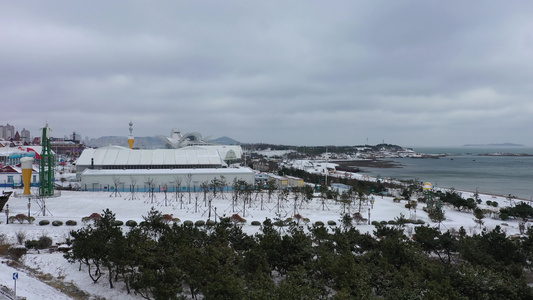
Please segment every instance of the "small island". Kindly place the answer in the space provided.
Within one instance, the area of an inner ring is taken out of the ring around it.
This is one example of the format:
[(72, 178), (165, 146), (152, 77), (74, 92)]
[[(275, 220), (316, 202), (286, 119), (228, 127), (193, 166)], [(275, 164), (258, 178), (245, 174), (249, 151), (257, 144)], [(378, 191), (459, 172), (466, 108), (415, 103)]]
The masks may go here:
[(526, 146), (522, 144), (508, 143), (491, 143), (487, 144), (466, 144), (462, 146), (464, 147), (524, 147)]
[(515, 156), (520, 157), (533, 156), (532, 154), (522, 153), (510, 153), (498, 152), (494, 152), (492, 153), (487, 153), (477, 154), (480, 156)]

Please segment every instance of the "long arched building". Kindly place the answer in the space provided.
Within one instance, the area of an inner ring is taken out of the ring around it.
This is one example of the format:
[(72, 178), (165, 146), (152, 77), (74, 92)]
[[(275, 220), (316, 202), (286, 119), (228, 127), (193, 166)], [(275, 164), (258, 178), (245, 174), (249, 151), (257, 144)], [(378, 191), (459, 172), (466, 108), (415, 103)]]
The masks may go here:
[(240, 167), (228, 167), (229, 163), (238, 161), (242, 154), (241, 146), (211, 145), (170, 149), (133, 149), (117, 146), (111, 146), (94, 149), (85, 149), (76, 163), (76, 169), (80, 182), (82, 190), (99, 191), (132, 191), (146, 191), (154, 189), (154, 191), (172, 191), (179, 190), (186, 191), (190, 189), (198, 190), (203, 183), (209, 183), (216, 179), (226, 183), (225, 189), (230, 190), (235, 179), (245, 181), (250, 184), (254, 184), (254, 173), (250, 168)]

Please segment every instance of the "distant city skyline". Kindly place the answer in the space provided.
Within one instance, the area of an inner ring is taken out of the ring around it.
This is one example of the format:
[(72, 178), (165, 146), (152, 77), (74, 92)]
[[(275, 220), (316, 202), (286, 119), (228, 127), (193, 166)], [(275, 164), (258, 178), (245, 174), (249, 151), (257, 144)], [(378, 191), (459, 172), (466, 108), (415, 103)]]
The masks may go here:
[(128, 122), (133, 121), (133, 136), (168, 135), (173, 128), (213, 137), (229, 136), (243, 142), (295, 145), (352, 145), (385, 143), (414, 146), (459, 146), (464, 144), (517, 143), (532, 146), (533, 112), (533, 2), (471, 1), (426, 1), (418, 0), (380, 1), (344, 0), (331, 2), (287, 1), (159, 1), (155, 3), (140, 1), (107, 1), (97, 4), (85, 1), (59, 1), (55, 6), (43, 0), (0, 2), (0, 94), (2, 98), (2, 122), (26, 127), (35, 136), (47, 122), (54, 136), (63, 137), (78, 131), (83, 137), (128, 136)]
[[(58, 139), (72, 139), (74, 134), (76, 134), (76, 139), (91, 146), (105, 146), (110, 144), (127, 146), (127, 141), (129, 134), (121, 135), (84, 136), (78, 132), (71, 132), (70, 135), (55, 135), (52, 128), (51, 133), (51, 137)], [(521, 146), (527, 147), (531, 145), (507, 142), (491, 143), (478, 143), (474, 144), (470, 143), (466, 143), (461, 145), (447, 145), (441, 146), (413, 145), (397, 143), (393, 143), (383, 140), (372, 143), (368, 141), (358, 144), (339, 144), (333, 146), (350, 146), (371, 145), (375, 145), (383, 143), (398, 145), (404, 147), (460, 147), (485, 146), (492, 147), (497, 146), (501, 147), (506, 146), (512, 147)], [(158, 144), (162, 147), (164, 146), (164, 142), (160, 141), (158, 137), (161, 136), (168, 136), (168, 134), (153, 134), (155, 135), (141, 136), (134, 136), (137, 140), (136, 147), (143, 146), (151, 146), (149, 145), (143, 145), (146, 143), (145, 139), (153, 139), (158, 142), (148, 141), (148, 143), (154, 144)], [(298, 146), (323, 146), (334, 145), (332, 144), (310, 144), (306, 145), (296, 144), (291, 144), (260, 142), (249, 142), (235, 139), (229, 135), (221, 135), (223, 136), (209, 137), (210, 140), (217, 139), (225, 137), (230, 138), (240, 143), (247, 144), (261, 143), (277, 145)], [(31, 131), (25, 129), (25, 126), (22, 130), (18, 130), (16, 126), (9, 124), (6, 125), (0, 124), (0, 139), (6, 139), (2, 133), (6, 131), (6, 127), (14, 130), (13, 137), (17, 131), (22, 136), (26, 137), (23, 132), (28, 133)], [(37, 135), (26, 134), (29, 136), (29, 141), (32, 141), (35, 137), (40, 138), (41, 134), (39, 128)], [(96, 140), (103, 140), (103, 142), (99, 142)]]

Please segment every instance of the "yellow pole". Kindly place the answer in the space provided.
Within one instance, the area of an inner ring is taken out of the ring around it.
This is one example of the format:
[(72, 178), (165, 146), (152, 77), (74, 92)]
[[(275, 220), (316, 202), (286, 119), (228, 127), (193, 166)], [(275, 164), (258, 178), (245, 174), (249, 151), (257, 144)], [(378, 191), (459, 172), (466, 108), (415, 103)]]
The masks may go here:
[(30, 195), (31, 193), (30, 189), (31, 187), (31, 181), (32, 171), (34, 159), (30, 157), (24, 157), (20, 159), (21, 163), (22, 173), (23, 177), (24, 189), (23, 195)]
[(130, 137), (128, 140), (129, 148), (131, 149), (133, 148), (134, 140), (134, 139)]

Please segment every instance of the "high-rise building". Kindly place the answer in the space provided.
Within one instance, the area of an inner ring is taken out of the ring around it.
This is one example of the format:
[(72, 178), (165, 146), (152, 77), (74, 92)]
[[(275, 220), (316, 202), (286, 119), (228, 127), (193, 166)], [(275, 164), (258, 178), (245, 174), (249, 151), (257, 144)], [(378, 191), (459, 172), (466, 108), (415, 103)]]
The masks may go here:
[(23, 129), (21, 132), (21, 138), (23, 142), (25, 142), (30, 143), (31, 141), (31, 136), (30, 131), (24, 128)]
[(8, 124), (6, 125), (0, 125), (0, 138), (6, 139), (10, 139), (14, 137), (15, 133), (15, 129), (14, 126)]

